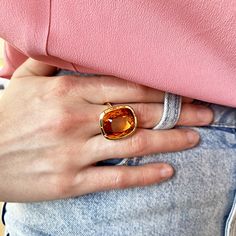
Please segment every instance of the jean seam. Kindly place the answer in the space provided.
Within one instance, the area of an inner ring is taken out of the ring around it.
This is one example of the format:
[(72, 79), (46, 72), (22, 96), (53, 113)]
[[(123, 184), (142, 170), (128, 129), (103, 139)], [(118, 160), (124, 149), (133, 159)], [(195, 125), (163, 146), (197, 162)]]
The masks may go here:
[(218, 127), (225, 128), (223, 127), (227, 128), (236, 129), (236, 125), (228, 125), (224, 123), (219, 123), (215, 124), (212, 124), (207, 127)]

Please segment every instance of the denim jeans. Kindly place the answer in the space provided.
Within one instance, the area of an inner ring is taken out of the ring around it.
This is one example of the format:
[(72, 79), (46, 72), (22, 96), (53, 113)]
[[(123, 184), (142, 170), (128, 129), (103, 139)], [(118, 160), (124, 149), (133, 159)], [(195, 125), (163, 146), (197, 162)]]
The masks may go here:
[[(236, 109), (222, 106), (195, 101), (195, 103), (200, 103), (211, 107), (215, 113), (215, 119), (211, 126), (198, 128), (192, 127), (201, 134), (201, 143), (193, 149), (172, 153), (163, 153), (138, 157), (134, 157), (123, 163), (130, 166), (136, 166), (148, 163), (166, 162), (171, 164), (176, 170), (175, 176), (169, 181), (151, 186), (101, 192), (88, 194), (83, 196), (61, 200), (33, 203), (7, 203), (3, 216), (6, 226), (5, 235), (16, 236), (75, 236), (79, 235), (84, 236), (129, 236), (217, 236), (224, 235), (226, 228), (226, 222), (229, 222), (229, 215), (231, 215), (231, 220), (236, 218), (232, 217), (236, 188)], [(114, 165), (120, 163), (118, 158), (110, 162), (100, 163)]]

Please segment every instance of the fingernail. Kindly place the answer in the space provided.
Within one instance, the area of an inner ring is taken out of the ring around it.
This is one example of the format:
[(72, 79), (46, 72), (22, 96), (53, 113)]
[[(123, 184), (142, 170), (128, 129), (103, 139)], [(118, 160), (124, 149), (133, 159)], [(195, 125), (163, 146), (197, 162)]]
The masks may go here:
[(173, 168), (169, 165), (166, 165), (160, 169), (160, 174), (161, 178), (167, 179), (168, 178), (172, 177), (172, 176), (174, 172)]
[(190, 144), (195, 145), (198, 143), (200, 138), (199, 134), (195, 131), (187, 131), (187, 138)]
[(199, 120), (200, 121), (204, 123), (202, 124), (208, 124), (212, 121), (213, 117), (213, 113), (209, 108), (203, 107), (201, 108), (199, 108), (197, 112), (197, 116)]

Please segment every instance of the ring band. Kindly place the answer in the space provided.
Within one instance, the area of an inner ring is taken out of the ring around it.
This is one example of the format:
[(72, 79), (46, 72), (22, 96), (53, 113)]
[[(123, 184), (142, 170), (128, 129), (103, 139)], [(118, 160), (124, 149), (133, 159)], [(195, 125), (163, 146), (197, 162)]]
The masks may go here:
[(137, 117), (132, 107), (131, 107), (127, 105), (118, 105), (112, 106), (111, 103), (104, 103), (110, 106), (100, 114), (99, 124), (100, 123), (101, 132), (106, 139), (112, 140), (116, 140), (124, 138), (129, 136), (133, 134), (135, 131), (137, 127)]
[(181, 96), (166, 92), (165, 94), (164, 101), (164, 106), (163, 113), (162, 117), (160, 121), (153, 129), (170, 129), (174, 127), (178, 121), (181, 111), (182, 102), (182, 98)]

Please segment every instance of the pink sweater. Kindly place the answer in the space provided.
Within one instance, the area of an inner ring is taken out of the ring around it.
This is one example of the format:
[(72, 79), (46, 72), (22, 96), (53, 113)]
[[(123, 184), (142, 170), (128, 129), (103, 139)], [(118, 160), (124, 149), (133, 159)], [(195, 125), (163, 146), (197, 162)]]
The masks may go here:
[(134, 0), (130, 1), (116, 0), (101, 0), (97, 1), (83, 0), (0, 0), (0, 36), (9, 43), (6, 47), (6, 64), (0, 76), (10, 77), (14, 70), (28, 57), (42, 60), (61, 68), (101, 74), (112, 75), (159, 89), (202, 100), (236, 107), (236, 0)]

